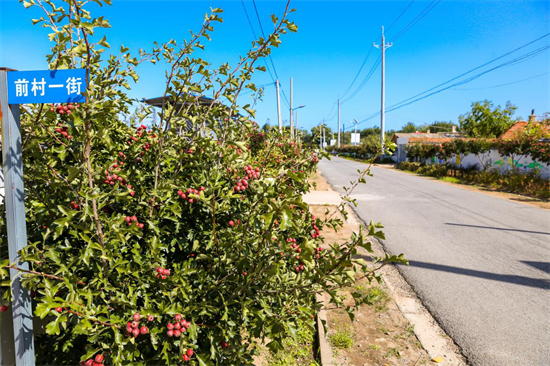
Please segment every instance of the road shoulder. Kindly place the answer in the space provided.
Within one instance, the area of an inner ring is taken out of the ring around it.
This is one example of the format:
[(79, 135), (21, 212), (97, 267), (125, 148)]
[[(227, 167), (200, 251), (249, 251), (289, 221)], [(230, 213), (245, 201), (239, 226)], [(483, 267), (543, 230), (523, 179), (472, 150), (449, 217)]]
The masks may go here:
[[(368, 365), (381, 363), (388, 365), (409, 365), (438, 364), (447, 366), (463, 366), (467, 364), (459, 349), (440, 327), (418, 298), (410, 286), (403, 278), (395, 266), (387, 266), (380, 270), (383, 280), (381, 290), (387, 292), (390, 298), (385, 310), (381, 312), (375, 311), (373, 305), (359, 310), (354, 323), (344, 321), (346, 316), (338, 314), (335, 320), (334, 312), (323, 310), (319, 317), (328, 320), (328, 333), (320, 332), (320, 345), (323, 365)], [(310, 180), (323, 190), (314, 190), (303, 198), (311, 207), (312, 212), (321, 215), (325, 210), (334, 211), (339, 203), (340, 195), (332, 189), (323, 176), (319, 172)], [(328, 242), (336, 242), (348, 237), (351, 232), (359, 230), (360, 225), (364, 225), (353, 210), (348, 210), (350, 214), (341, 231), (337, 233), (327, 231), (323, 234)], [(356, 346), (348, 351), (331, 348), (330, 337), (336, 334), (342, 324), (350, 329), (356, 339)], [(376, 240), (372, 240), (375, 255), (380, 256), (385, 253), (383, 246)], [(362, 288), (371, 289), (373, 284), (361, 284)], [(413, 331), (416, 339), (409, 338)], [(421, 349), (417, 349), (417, 343), (421, 343)], [(370, 324), (377, 324), (373, 327), (367, 329)], [(369, 256), (366, 250), (362, 255)], [(382, 330), (382, 334), (376, 334)]]

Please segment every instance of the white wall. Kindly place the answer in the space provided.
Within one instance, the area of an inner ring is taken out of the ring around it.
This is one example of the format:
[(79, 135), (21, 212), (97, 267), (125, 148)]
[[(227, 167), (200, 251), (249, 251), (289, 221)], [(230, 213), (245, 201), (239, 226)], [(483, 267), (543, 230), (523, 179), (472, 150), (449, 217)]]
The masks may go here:
[[(512, 158), (508, 157), (502, 157), (499, 153), (497, 149), (492, 149), (489, 153), (482, 154), (478, 156), (472, 154), (465, 156), (463, 160), (458, 162), (456, 156), (449, 160), (449, 162), (459, 166), (465, 167), (476, 166), (481, 170), (485, 168), (491, 170), (497, 170), (503, 173), (514, 169), (513, 166), (515, 164), (517, 171), (521, 173), (537, 173), (541, 178), (550, 179), (550, 166), (547, 164), (542, 164), (535, 161), (529, 156), (523, 157), (516, 161), (512, 162)], [(436, 158), (434, 163), (433, 159), (425, 162), (429, 164), (436, 163), (445, 163), (445, 161)]]

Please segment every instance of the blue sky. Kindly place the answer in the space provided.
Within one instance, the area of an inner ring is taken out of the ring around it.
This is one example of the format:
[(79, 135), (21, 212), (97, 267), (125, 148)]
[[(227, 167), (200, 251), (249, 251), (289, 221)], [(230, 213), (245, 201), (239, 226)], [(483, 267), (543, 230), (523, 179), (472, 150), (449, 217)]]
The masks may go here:
[[(386, 104), (390, 106), (439, 84), (525, 44), (550, 32), (550, 1), (486, 0), (442, 0), (416, 24), (395, 41), (386, 54)], [(294, 77), (294, 106), (306, 105), (299, 113), (299, 126), (310, 128), (329, 116), (327, 124), (336, 129), (335, 113), (329, 114), (337, 98), (345, 93), (384, 24), (387, 28), (412, 1), (390, 1), (292, 1), (290, 6), (297, 9), (290, 17), (298, 26), (298, 33), (283, 36), (280, 48), (274, 49), (272, 57), (283, 88), (289, 98), (290, 77)], [(211, 6), (224, 8), (224, 23), (218, 25), (202, 56), (216, 66), (226, 61), (235, 64), (239, 55), (245, 53), (253, 38), (241, 1), (179, 1), (113, 0), (113, 7), (94, 7), (94, 15), (104, 15), (113, 25), (107, 32), (108, 40), (115, 50), (121, 43), (136, 51), (140, 48), (150, 49), (153, 41), (181, 40), (189, 35), (189, 29), (199, 30), (204, 14)], [(457, 122), (459, 115), (468, 111), (472, 101), (488, 99), (502, 106), (509, 100), (518, 106), (517, 115), (525, 118), (534, 107), (537, 116), (550, 110), (550, 48), (539, 55), (520, 63), (490, 72), (467, 84), (450, 89), (386, 114), (387, 129), (397, 129), (408, 121), (430, 123), (436, 120)], [(23, 70), (43, 69), (47, 67), (45, 56), (49, 50), (47, 30), (31, 24), (30, 19), (42, 16), (37, 8), (25, 9), (17, 0), (0, 0), (0, 65)], [(362, 120), (380, 111), (380, 66), (362, 89), (351, 99), (342, 104), (341, 119), (348, 129), (353, 119)], [(138, 69), (141, 79), (129, 94), (134, 97), (154, 97), (162, 94), (164, 71), (161, 66), (145, 66)], [(257, 122), (262, 125), (268, 119), (277, 124), (275, 86), (266, 86), (264, 99), (257, 104)], [(416, 0), (386, 34), (388, 42), (394, 37), (432, 2), (427, 0)], [(286, 2), (257, 0), (256, 4), (265, 31), (272, 29), (270, 14), (281, 15)], [(478, 73), (504, 62), (550, 44), (549, 36), (470, 75)], [(350, 96), (374, 64), (380, 51), (373, 48), (362, 71), (346, 97)], [(252, 1), (244, 1), (256, 33), (260, 33)], [(272, 83), (269, 73), (256, 74), (254, 81), (259, 85)], [(362, 123), (360, 128), (379, 124), (379, 116)], [(288, 107), (282, 102), (283, 119), (288, 121)]]

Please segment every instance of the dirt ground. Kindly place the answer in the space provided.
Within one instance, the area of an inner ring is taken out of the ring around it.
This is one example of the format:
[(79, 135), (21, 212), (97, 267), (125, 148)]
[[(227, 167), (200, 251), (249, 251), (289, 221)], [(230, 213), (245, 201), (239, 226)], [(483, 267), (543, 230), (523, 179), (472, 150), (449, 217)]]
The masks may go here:
[[(350, 305), (353, 303), (350, 293), (354, 291), (366, 294), (370, 293), (380, 295), (380, 298), (371, 305), (363, 304), (356, 313), (355, 319), (352, 323), (349, 317), (343, 309), (334, 309), (330, 304), (327, 308), (328, 331), (327, 337), (332, 346), (335, 365), (342, 366), (410, 366), (425, 365), (431, 363), (430, 358), (414, 334), (414, 326), (405, 319), (395, 303), (389, 295), (389, 291), (385, 285), (376, 283), (369, 284), (365, 279), (355, 284), (352, 288), (346, 289), (345, 293)], [(322, 231), (326, 243), (343, 242), (350, 237), (351, 233), (359, 229), (358, 223), (346, 222), (343, 228), (336, 233), (332, 230)], [(331, 215), (337, 208), (333, 206), (309, 206), (312, 213), (321, 217), (327, 214), (327, 209)], [(364, 250), (360, 256), (367, 257), (371, 256)], [(340, 213), (335, 214), (341, 218)]]

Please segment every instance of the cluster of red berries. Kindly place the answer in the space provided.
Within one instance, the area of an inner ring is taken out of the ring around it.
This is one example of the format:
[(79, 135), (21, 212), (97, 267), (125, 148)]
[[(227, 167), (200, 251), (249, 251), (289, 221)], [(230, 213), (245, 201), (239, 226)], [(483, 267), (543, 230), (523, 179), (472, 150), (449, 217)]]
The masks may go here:
[(170, 269), (166, 269), (161, 267), (158, 267), (157, 270), (157, 278), (162, 278), (160, 279), (165, 280), (170, 274)]
[(189, 361), (192, 356), (194, 353), (193, 349), (187, 349), (184, 353), (182, 357), (183, 361), (185, 362)]
[(191, 197), (190, 196), (191, 194), (199, 196), (200, 192), (205, 190), (205, 188), (201, 186), (199, 189), (200, 190), (189, 188), (185, 191), (185, 192), (181, 190), (178, 190), (177, 193), (180, 198), (185, 199), (190, 203), (193, 203), (197, 200)]
[(258, 179), (260, 175), (260, 170), (259, 168), (255, 168), (255, 169), (250, 165), (248, 165), (244, 167), (244, 170), (246, 174), (246, 178), (249, 179)]
[[(137, 338), (140, 334), (142, 335), (146, 335), (149, 331), (148, 327), (144, 326), (144, 325), (140, 327), (140, 323), (139, 322), (141, 318), (141, 316), (139, 313), (135, 313), (132, 318), (133, 318), (133, 321), (127, 323), (127, 327), (126, 329), (129, 335), (131, 335), (135, 338)], [(148, 315), (147, 317), (147, 321), (151, 322), (155, 320), (153, 315)]]
[(317, 253), (316, 254), (316, 258), (319, 259), (322, 251), (323, 249), (324, 248), (319, 247), (315, 249)]
[(104, 356), (100, 354), (97, 354), (94, 359), (89, 359), (86, 361), (84, 361), (80, 362), (80, 365), (83, 366), (103, 366), (104, 364)]
[(80, 208), (80, 205), (73, 201), (72, 201), (70, 205), (73, 210), (76, 210)]
[(72, 140), (72, 136), (68, 134), (68, 126), (61, 124), (63, 123), (58, 123), (58, 127), (55, 130), (56, 132), (60, 134), (64, 137), (70, 140), (71, 138)]
[(191, 323), (182, 318), (181, 314), (176, 314), (174, 318), (174, 323), (170, 322), (166, 325), (168, 330), (167, 331), (167, 336), (170, 337), (175, 337), (177, 338), (181, 336), (191, 325)]
[(140, 229), (142, 229), (144, 226), (144, 224), (137, 221), (137, 217), (135, 216), (126, 216), (124, 220), (128, 225), (129, 226), (130, 226), (134, 223), (136, 223), (136, 226)]
[(120, 182), (121, 186), (122, 185), (126, 184), (126, 180), (122, 177), (121, 177), (116, 174), (109, 174), (107, 172), (104, 181), (104, 183), (108, 185), (113, 185), (117, 182)]
[(77, 104), (69, 103), (68, 104), (64, 106), (60, 104), (56, 105), (52, 105), (50, 109), (51, 112), (55, 112), (54, 111), (58, 114), (62, 115), (66, 114), (69, 115), (72, 113), (71, 111), (76, 108), (77, 108)]
[(315, 222), (312, 222), (311, 238), (312, 237), (314, 239), (320, 236), (320, 231), (318, 227), (316, 226)]
[(236, 225), (239, 225), (240, 224), (240, 220), (236, 220), (236, 221), (231, 220), (227, 223), (232, 227)]

